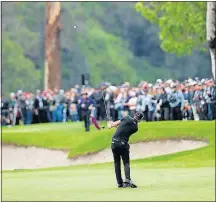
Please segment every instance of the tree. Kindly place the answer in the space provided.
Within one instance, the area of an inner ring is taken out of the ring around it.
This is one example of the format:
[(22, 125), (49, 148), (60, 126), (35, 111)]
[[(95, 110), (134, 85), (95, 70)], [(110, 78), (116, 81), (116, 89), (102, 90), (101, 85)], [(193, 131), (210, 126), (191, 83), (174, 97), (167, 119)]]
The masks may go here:
[(19, 89), (31, 91), (33, 92), (34, 91), (39, 87), (40, 83), (40, 76), (41, 76), (39, 71), (35, 69), (33, 62), (26, 58), (25, 57), (22, 50), (20, 46), (14, 42), (10, 40), (10, 38), (6, 36), (5, 32), (3, 36), (2, 48), (3, 52), (2, 53), (2, 84), (3, 82), (2, 89), (3, 93), (6, 94), (13, 91), (14, 92), (18, 90)]
[(170, 53), (174, 53), (180, 56), (187, 55), (191, 54), (193, 50), (206, 50), (206, 39), (205, 37), (207, 32), (207, 41), (209, 46), (212, 64), (212, 74), (215, 79), (216, 52), (216, 33), (215, 29), (216, 25), (216, 2), (154, 2), (138, 2), (136, 5), (136, 10), (141, 13), (144, 17), (152, 23), (157, 24), (160, 29), (159, 36), (161, 41), (161, 45), (162, 49)]
[(159, 37), (161, 41), (161, 48), (165, 51), (170, 53), (174, 53), (180, 56), (191, 54), (193, 49), (203, 49), (205, 46), (205, 12), (206, 2), (138, 2), (136, 5), (136, 10), (141, 13), (144, 17), (152, 23), (158, 25), (160, 29), (159, 33)]
[(216, 62), (216, 2), (207, 2), (206, 20), (206, 36), (209, 47), (211, 59), (212, 65), (212, 72), (215, 80)]

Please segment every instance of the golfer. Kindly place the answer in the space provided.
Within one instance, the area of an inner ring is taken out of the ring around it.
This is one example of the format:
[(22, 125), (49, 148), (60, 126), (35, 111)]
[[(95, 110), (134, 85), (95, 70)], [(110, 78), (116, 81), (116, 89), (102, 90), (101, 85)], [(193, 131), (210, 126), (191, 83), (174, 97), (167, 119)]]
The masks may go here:
[[(138, 131), (138, 122), (142, 120), (144, 116), (142, 112), (136, 112), (133, 118), (128, 115), (122, 119), (115, 122), (108, 122), (108, 128), (117, 127), (118, 127), (115, 133), (112, 138), (111, 148), (113, 153), (115, 170), (116, 178), (118, 186), (118, 188), (127, 188), (125, 187), (137, 188), (137, 186), (131, 181), (130, 172), (130, 164), (129, 149), (130, 147), (128, 143), (130, 136)], [(121, 158), (122, 158), (124, 166), (125, 176), (125, 182), (123, 182), (121, 174)]]

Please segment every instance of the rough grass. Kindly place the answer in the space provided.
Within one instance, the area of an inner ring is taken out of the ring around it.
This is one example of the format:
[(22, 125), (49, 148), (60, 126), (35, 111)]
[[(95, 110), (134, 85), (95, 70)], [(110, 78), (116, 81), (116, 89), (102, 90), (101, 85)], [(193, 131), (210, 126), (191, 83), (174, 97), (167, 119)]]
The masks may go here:
[[(99, 151), (110, 146), (111, 137), (115, 130), (116, 129), (106, 129), (99, 131), (92, 127), (89, 133), (84, 132), (82, 125), (84, 123), (61, 123), (59, 124), (47, 124), (24, 126), (20, 126), (12, 128), (3, 128), (2, 133), (2, 138), (3, 144), (13, 144), (21, 146), (33, 146), (52, 149), (60, 149), (69, 151), (69, 157), (75, 157), (79, 155), (82, 155)], [(172, 162), (173, 166), (215, 166), (215, 122), (201, 122), (189, 121), (187, 122), (168, 122), (140, 123), (139, 131), (131, 137), (130, 143), (133, 143), (143, 141), (149, 141), (163, 139), (185, 139), (204, 140), (209, 142), (209, 146), (192, 151), (182, 152), (175, 154), (149, 158), (144, 160), (136, 160), (136, 162), (144, 162), (147, 164), (154, 161)]]

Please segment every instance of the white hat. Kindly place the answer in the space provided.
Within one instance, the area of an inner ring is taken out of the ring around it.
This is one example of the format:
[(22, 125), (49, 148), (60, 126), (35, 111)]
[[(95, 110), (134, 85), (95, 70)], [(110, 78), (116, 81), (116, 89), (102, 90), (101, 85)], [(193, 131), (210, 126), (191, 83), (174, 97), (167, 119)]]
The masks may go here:
[(177, 84), (175, 83), (171, 83), (170, 86), (172, 88), (177, 86)]
[(109, 88), (109, 90), (114, 92), (118, 89), (117, 88), (116, 86), (109, 86), (108, 90)]
[(157, 79), (156, 82), (157, 83), (162, 83), (162, 80), (161, 79)]
[(202, 78), (201, 83), (204, 83), (205, 81), (205, 79), (203, 79)]
[(194, 82), (193, 81), (193, 79), (189, 78), (188, 81), (190, 83)]
[(17, 94), (19, 94), (19, 95), (23, 93), (23, 91), (21, 90), (19, 90), (18, 89)]
[(12, 91), (10, 94), (11, 97), (14, 97), (15, 95), (14, 91), (13, 93)]
[(154, 84), (149, 83), (148, 86), (149, 87), (151, 88), (153, 85)]
[(166, 81), (166, 83), (171, 84), (173, 81), (170, 79)]

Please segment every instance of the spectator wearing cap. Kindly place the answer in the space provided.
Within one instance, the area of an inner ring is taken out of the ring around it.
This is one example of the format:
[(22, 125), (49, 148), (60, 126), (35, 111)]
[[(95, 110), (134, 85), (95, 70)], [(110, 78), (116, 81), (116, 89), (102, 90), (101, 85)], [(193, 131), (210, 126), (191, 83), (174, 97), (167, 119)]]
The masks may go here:
[(96, 105), (93, 99), (92, 99), (88, 97), (88, 93), (86, 92), (82, 92), (81, 95), (82, 97), (81, 98), (78, 102), (81, 110), (81, 114), (83, 121), (84, 119), (84, 124), (85, 130), (87, 133), (90, 129), (90, 119), (91, 109), (92, 111), (93, 107), (96, 107)]
[(173, 83), (170, 85), (172, 89), (172, 91), (169, 95), (168, 93), (168, 99), (171, 109), (171, 119), (174, 120), (182, 120), (182, 113), (184, 105), (184, 97), (181, 91), (177, 90), (177, 84), (175, 83)]

